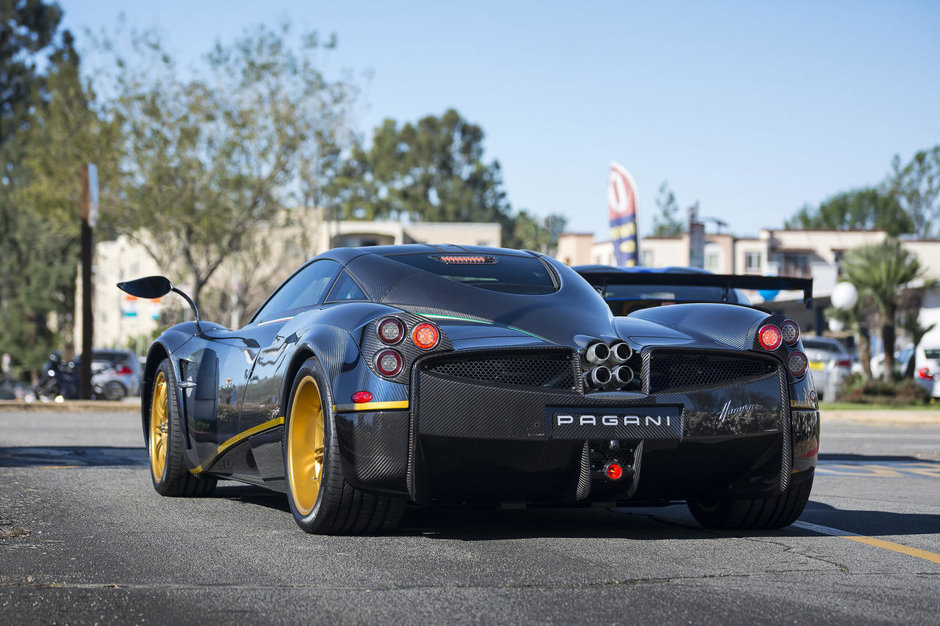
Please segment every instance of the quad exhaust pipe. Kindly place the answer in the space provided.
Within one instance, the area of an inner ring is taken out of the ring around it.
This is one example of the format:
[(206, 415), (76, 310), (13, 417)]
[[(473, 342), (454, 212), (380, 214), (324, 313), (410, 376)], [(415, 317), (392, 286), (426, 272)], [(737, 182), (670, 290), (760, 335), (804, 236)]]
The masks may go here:
[(633, 369), (630, 367), (625, 365), (621, 365), (614, 368), (611, 373), (612, 381), (616, 387), (622, 387), (627, 385), (633, 381), (635, 376)]
[(609, 345), (599, 340), (595, 340), (584, 349), (583, 358), (588, 363), (583, 375), (584, 387), (597, 390), (602, 389), (614, 390), (625, 387), (635, 380), (635, 370), (625, 364), (637, 354), (627, 342), (620, 340), (614, 341)]
[(634, 352), (630, 345), (623, 341), (616, 341), (610, 347), (610, 358), (614, 363), (619, 364), (625, 363), (633, 356)]
[(596, 342), (589, 345), (585, 351), (585, 359), (590, 363), (594, 365), (600, 365), (609, 359), (611, 355), (611, 351), (607, 344), (600, 342)]
[(585, 385), (594, 389), (602, 389), (612, 381), (612, 374), (610, 369), (603, 365), (599, 365), (585, 372), (583, 376)]

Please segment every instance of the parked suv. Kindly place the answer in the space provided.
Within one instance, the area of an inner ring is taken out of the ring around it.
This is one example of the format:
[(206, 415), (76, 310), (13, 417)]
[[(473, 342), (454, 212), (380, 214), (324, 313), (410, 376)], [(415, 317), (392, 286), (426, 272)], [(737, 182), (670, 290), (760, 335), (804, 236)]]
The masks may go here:
[(809, 363), (809, 367), (819, 398), (834, 401), (840, 392), (843, 381), (851, 373), (852, 359), (850, 354), (843, 344), (834, 338), (826, 337), (811, 337), (803, 336), (803, 343)]
[[(93, 351), (92, 365), (92, 383), (101, 389), (101, 398), (109, 400), (119, 400), (125, 397), (138, 395), (141, 377), (141, 370), (137, 356), (130, 350), (111, 350), (97, 349)], [(78, 355), (74, 361), (76, 373), (80, 365), (82, 355)]]

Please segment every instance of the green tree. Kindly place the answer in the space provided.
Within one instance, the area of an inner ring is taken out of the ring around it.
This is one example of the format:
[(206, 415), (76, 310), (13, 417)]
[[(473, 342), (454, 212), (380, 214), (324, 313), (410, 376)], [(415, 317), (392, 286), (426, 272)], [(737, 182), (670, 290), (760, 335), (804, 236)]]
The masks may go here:
[(511, 248), (529, 249), (547, 254), (552, 254), (557, 247), (558, 237), (563, 233), (567, 223), (566, 218), (553, 214), (541, 220), (524, 209), (515, 214), (510, 216), (503, 222), (503, 246)]
[(659, 188), (657, 197), (655, 202), (659, 213), (653, 216), (653, 236), (677, 237), (683, 234), (684, 228), (682, 220), (678, 217), (679, 209), (675, 196), (668, 183), (664, 181)]
[(853, 331), (858, 340), (859, 361), (862, 368), (864, 377), (869, 380), (872, 376), (871, 365), (872, 354), (871, 335), (869, 328), (869, 317), (874, 313), (871, 297), (867, 294), (859, 294), (858, 302), (850, 309), (839, 309), (832, 307), (825, 310), (825, 315), (828, 320), (835, 320), (841, 323), (845, 329)]
[(456, 110), (450, 109), (440, 116), (427, 115), (414, 123), (399, 124), (388, 118), (374, 131), (369, 148), (356, 147), (330, 189), (332, 215), (336, 219), (405, 219), (436, 222), (498, 222), (502, 225), (503, 245), (543, 250), (552, 250), (565, 223), (563, 216), (551, 215), (541, 222), (525, 211), (514, 214), (504, 191), (500, 164), (497, 160), (484, 161), (483, 131), (480, 126), (467, 121)]
[(938, 236), (938, 218), (940, 218), (940, 144), (929, 149), (918, 151), (908, 163), (902, 165), (900, 157), (896, 155), (892, 162), (892, 171), (885, 184), (886, 188), (901, 204), (913, 223), (912, 232), (924, 237)]
[(843, 271), (846, 279), (855, 285), (861, 296), (870, 297), (881, 321), (881, 334), (885, 359), (885, 380), (890, 381), (894, 371), (894, 353), (897, 316), (903, 290), (907, 284), (921, 276), (921, 266), (916, 256), (903, 248), (897, 239), (889, 238), (880, 243), (853, 249), (847, 252), (843, 260)]
[[(94, 117), (78, 77), (79, 60), (69, 31), (56, 35), (62, 12), (57, 5), (34, 1), (6, 1), (0, 2), (0, 252), (0, 352), (10, 353), (16, 367), (36, 370), (50, 353), (68, 340), (73, 305), (77, 255), (79, 162), (70, 157)], [(48, 54), (43, 73), (37, 70), (37, 59)]]
[(841, 230), (869, 230), (878, 229), (885, 230), (891, 236), (915, 232), (915, 224), (895, 195), (874, 187), (866, 187), (837, 194), (825, 200), (816, 208), (806, 205), (784, 224), (786, 228), (799, 229), (813, 228)]
[(124, 137), (122, 171), (119, 188), (122, 205), (121, 229), (140, 242), (160, 266), (189, 280), (193, 298), (198, 304), (203, 290), (225, 260), (255, 249), (260, 225), (285, 216), (282, 209), (319, 196), (347, 134), (347, 117), (356, 92), (348, 82), (328, 80), (313, 62), (316, 50), (336, 43), (322, 44), (313, 33), (305, 36), (299, 46), (290, 45), (290, 28), (286, 25), (277, 31), (262, 27), (245, 34), (231, 46), (216, 45), (192, 79), (181, 79), (174, 60), (153, 34), (134, 41), (137, 56), (132, 61), (118, 57), (117, 97), (107, 111), (119, 124)]

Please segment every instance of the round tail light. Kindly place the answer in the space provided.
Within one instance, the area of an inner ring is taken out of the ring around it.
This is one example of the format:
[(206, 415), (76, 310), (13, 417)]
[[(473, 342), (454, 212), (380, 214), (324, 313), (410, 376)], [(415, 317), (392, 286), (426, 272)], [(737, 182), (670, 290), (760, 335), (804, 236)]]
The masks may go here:
[(798, 324), (791, 320), (786, 320), (781, 326), (781, 332), (784, 343), (791, 345), (795, 344), (800, 339), (800, 329)]
[(619, 480), (623, 474), (623, 470), (622, 466), (617, 463), (608, 463), (605, 468), (605, 473), (607, 477), (611, 480)]
[(403, 361), (402, 357), (397, 351), (390, 349), (386, 349), (381, 351), (376, 355), (374, 363), (377, 370), (383, 375), (387, 377), (393, 377), (399, 374), (403, 368)]
[(402, 339), (405, 333), (405, 328), (403, 323), (398, 319), (394, 317), (388, 317), (379, 321), (377, 328), (377, 334), (379, 339), (384, 343), (391, 345), (399, 343)]
[(760, 328), (758, 335), (759, 343), (765, 350), (772, 351), (780, 347), (782, 343), (783, 339), (781, 331), (778, 327), (772, 324), (767, 324)]
[(808, 365), (808, 360), (805, 354), (799, 351), (792, 351), (787, 360), (787, 366), (792, 376), (797, 378), (801, 376), (806, 372)]
[(412, 333), (412, 340), (417, 347), (423, 350), (429, 350), (433, 348), (438, 344), (440, 336), (437, 327), (429, 323), (421, 323), (416, 326)]

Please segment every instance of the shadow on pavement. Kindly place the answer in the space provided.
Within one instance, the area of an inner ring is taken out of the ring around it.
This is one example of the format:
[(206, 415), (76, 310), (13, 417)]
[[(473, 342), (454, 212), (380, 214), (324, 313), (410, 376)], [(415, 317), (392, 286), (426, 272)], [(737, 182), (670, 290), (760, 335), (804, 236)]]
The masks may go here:
[(47, 447), (0, 447), (0, 467), (114, 467), (149, 466), (148, 450), (142, 447), (69, 446), (49, 446)]
[(936, 534), (940, 526), (940, 514), (889, 512), (885, 511), (840, 509), (826, 504), (810, 501), (799, 521), (823, 525), (861, 535), (909, 535)]
[(251, 485), (228, 482), (219, 483), (211, 498), (224, 498), (262, 506), (272, 509), (283, 511), (290, 514), (290, 510), (286, 494)]

